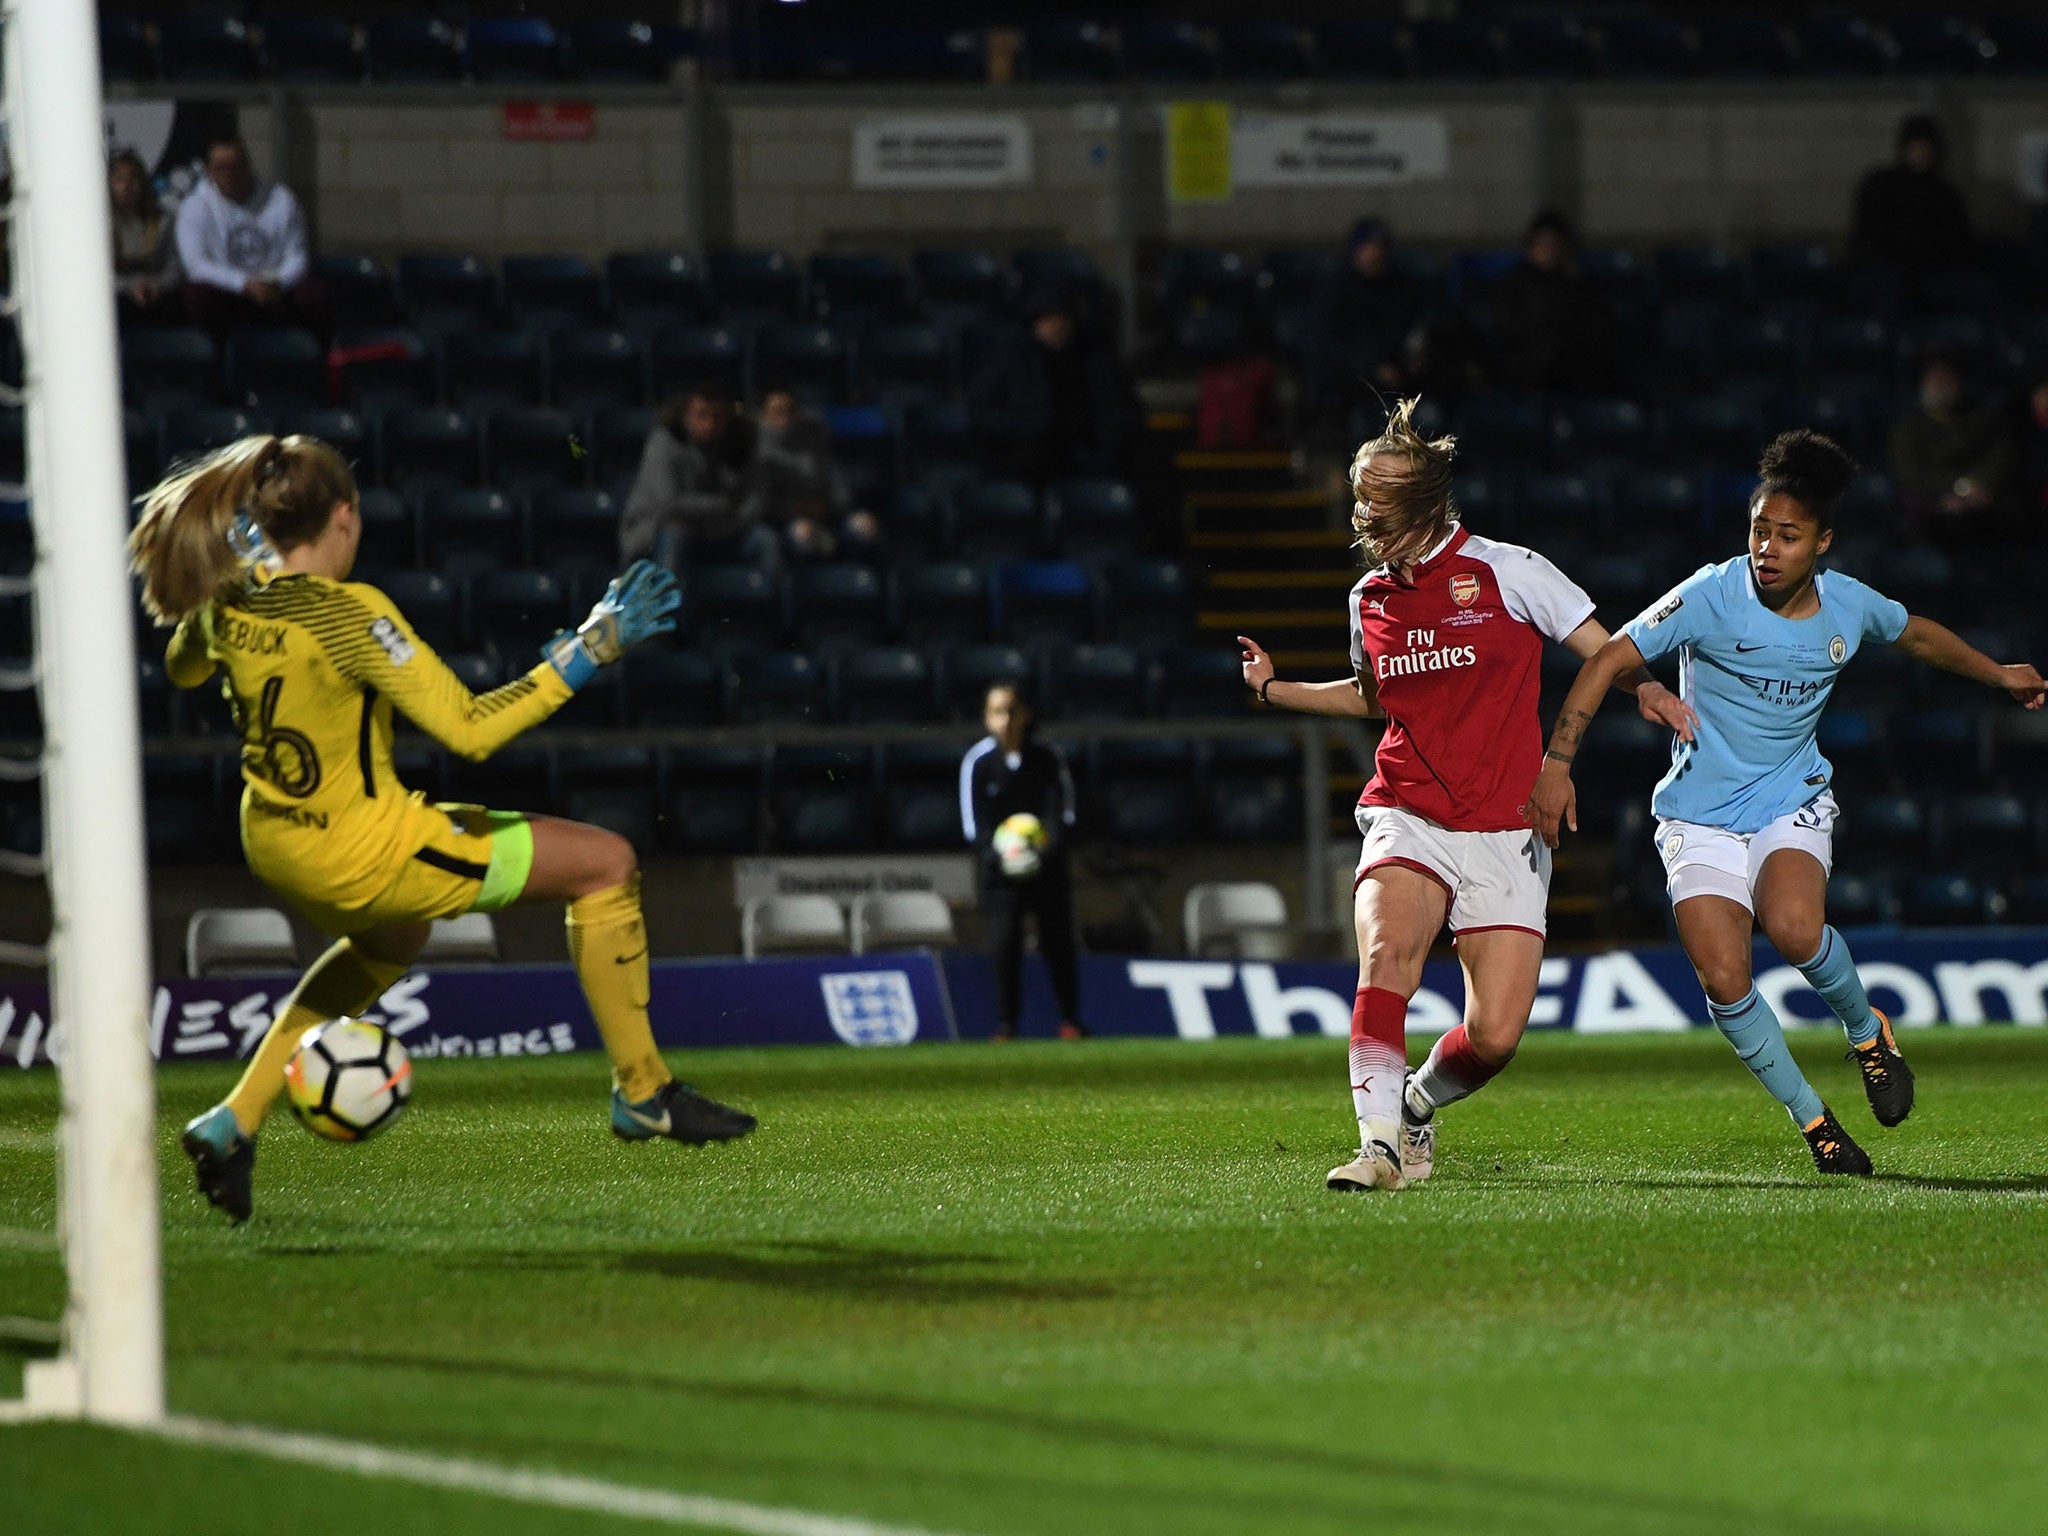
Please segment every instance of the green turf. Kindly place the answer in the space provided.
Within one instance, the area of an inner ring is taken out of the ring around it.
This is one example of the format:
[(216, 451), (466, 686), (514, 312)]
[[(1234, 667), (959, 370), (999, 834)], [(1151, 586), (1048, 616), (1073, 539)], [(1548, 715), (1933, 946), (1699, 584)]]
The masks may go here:
[[(1350, 1148), (1341, 1043), (1311, 1040), (713, 1053), (677, 1064), (764, 1117), (751, 1141), (705, 1152), (612, 1144), (594, 1061), (422, 1063), (410, 1117), (380, 1143), (334, 1149), (276, 1121), (262, 1143), (256, 1221), (229, 1231), (191, 1193), (170, 1129), (224, 1088), (220, 1071), (170, 1069), (164, 1079), (167, 1301), (174, 1406), (182, 1411), (966, 1533), (1631, 1533), (2012, 1532), (2035, 1528), (2048, 1487), (2048, 1031), (1914, 1031), (1923, 1101), (1905, 1129), (1877, 1131), (1835, 1036), (1802, 1034), (1798, 1053), (1884, 1176), (1820, 1183), (1795, 1133), (1714, 1036), (1532, 1040), (1508, 1078), (1446, 1116), (1438, 1178), (1399, 1196), (1331, 1196), (1320, 1179)], [(627, 1525), (70, 1430), (0, 1431), (0, 1527), (8, 1531), (609, 1530)], [(0, 1233), (49, 1225), (54, 1162), (30, 1133), (52, 1106), (49, 1078), (0, 1076)], [(55, 1256), (0, 1239), (0, 1313), (55, 1309)]]

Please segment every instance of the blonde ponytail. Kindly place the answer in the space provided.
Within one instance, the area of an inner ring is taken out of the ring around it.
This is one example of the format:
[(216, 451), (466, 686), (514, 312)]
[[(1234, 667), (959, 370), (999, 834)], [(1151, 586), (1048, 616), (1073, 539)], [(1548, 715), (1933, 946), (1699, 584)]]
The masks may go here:
[(233, 537), (237, 516), (246, 512), (273, 548), (282, 553), (320, 536), (337, 504), (357, 502), (357, 490), (349, 466), (330, 445), (309, 436), (251, 435), (176, 468), (149, 492), (129, 541), (130, 565), (143, 579), (143, 607), (158, 624), (171, 625), (206, 604), (229, 595), (246, 577), (245, 557)]

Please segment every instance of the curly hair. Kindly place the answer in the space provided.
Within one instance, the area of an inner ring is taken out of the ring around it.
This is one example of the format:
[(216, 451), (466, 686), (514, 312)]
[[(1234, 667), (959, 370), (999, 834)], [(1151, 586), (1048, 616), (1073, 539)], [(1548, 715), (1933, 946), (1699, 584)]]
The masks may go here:
[(1381, 434), (1360, 446), (1351, 463), (1349, 477), (1355, 500), (1352, 522), (1359, 548), (1379, 561), (1429, 546), (1459, 521), (1461, 515), (1451, 490), (1451, 468), (1457, 450), (1454, 436), (1426, 440), (1412, 422), (1420, 398), (1397, 399)]
[(1781, 433), (1766, 446), (1759, 465), (1760, 482), (1751, 508), (1770, 495), (1785, 494), (1801, 504), (1825, 530), (1833, 526), (1835, 510), (1855, 481), (1859, 466), (1851, 455), (1833, 440), (1818, 432), (1801, 428)]

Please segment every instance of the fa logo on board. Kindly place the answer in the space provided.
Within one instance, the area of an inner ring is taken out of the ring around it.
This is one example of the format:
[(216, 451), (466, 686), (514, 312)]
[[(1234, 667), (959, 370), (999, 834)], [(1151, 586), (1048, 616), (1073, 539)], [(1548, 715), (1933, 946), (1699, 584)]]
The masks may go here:
[(1476, 600), (1480, 591), (1480, 582), (1476, 574), (1467, 572), (1455, 575), (1450, 578), (1449, 589), (1453, 601), (1461, 608), (1469, 608)]

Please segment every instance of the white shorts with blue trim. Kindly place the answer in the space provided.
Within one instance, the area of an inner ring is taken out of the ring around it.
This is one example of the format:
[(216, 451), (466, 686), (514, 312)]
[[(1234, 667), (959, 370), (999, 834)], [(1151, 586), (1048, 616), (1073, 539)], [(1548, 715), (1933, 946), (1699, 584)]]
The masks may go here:
[(1754, 888), (1768, 856), (1782, 849), (1795, 849), (1809, 854), (1821, 864), (1824, 880), (1832, 869), (1832, 834), (1840, 809), (1831, 791), (1825, 791), (1796, 811), (1780, 817), (1751, 835), (1674, 819), (1659, 819), (1655, 829), (1656, 846), (1667, 873), (1667, 892), (1674, 905), (1695, 896), (1719, 895), (1754, 912)]

